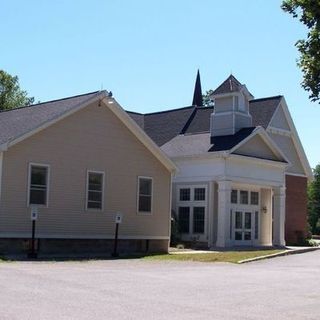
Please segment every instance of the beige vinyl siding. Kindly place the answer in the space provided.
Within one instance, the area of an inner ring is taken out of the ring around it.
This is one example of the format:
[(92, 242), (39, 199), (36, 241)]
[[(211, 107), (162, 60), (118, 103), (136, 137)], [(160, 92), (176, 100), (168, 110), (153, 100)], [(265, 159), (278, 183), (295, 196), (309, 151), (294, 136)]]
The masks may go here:
[[(42, 237), (99, 238), (111, 238), (114, 233), (114, 214), (119, 211), (123, 213), (123, 222), (120, 227), (119, 237), (138, 237), (159, 238), (169, 237), (170, 189), (170, 173), (125, 126), (107, 107), (93, 104), (19, 143), (8, 149), (3, 156), (2, 198), (0, 204), (0, 236), (12, 235), (21, 236), (29, 234), (31, 229), (30, 210), (27, 206), (28, 166), (31, 162), (50, 165), (50, 178), (48, 204), (48, 208), (39, 208), (39, 218), (37, 222), (37, 234)], [(105, 171), (104, 210), (100, 212), (86, 210), (86, 179), (88, 170)], [(153, 214), (146, 216), (137, 215), (137, 176), (149, 176), (153, 178)]]

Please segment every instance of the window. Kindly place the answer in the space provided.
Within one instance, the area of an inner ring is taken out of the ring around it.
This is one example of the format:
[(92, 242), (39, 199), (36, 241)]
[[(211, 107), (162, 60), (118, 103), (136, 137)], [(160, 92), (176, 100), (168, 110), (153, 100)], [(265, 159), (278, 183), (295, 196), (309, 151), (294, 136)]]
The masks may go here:
[(194, 207), (193, 210), (193, 233), (200, 233), (200, 234), (204, 233), (205, 217), (205, 207)]
[(208, 198), (207, 185), (203, 184), (203, 185), (197, 184), (199, 185), (178, 185), (177, 188), (176, 198), (177, 200), (177, 212), (179, 223), (179, 230), (184, 236), (189, 235), (185, 238), (189, 240), (192, 235), (196, 235), (200, 239), (205, 240), (206, 230), (206, 218), (207, 206)]
[(241, 189), (240, 194), (240, 204), (248, 204), (248, 191), (242, 191)]
[(231, 193), (231, 203), (236, 204), (238, 200), (238, 194), (237, 190), (232, 190)]
[(46, 165), (37, 165), (31, 164), (29, 170), (29, 205), (38, 205), (47, 206), (48, 202), (48, 189), (49, 171), (49, 167)]
[(190, 188), (181, 188), (180, 191), (180, 201), (190, 201)]
[(87, 178), (87, 209), (93, 209), (102, 210), (103, 208), (103, 200), (104, 178), (104, 173), (102, 172), (88, 171)]
[(197, 201), (205, 201), (205, 188), (195, 188), (194, 191), (194, 200)]
[(251, 205), (258, 205), (259, 203), (259, 193), (257, 192), (251, 192)]
[(190, 208), (188, 207), (179, 207), (179, 232), (184, 233), (189, 233), (190, 217)]
[(152, 178), (146, 177), (139, 177), (138, 180), (138, 212), (143, 213), (151, 213), (152, 205)]

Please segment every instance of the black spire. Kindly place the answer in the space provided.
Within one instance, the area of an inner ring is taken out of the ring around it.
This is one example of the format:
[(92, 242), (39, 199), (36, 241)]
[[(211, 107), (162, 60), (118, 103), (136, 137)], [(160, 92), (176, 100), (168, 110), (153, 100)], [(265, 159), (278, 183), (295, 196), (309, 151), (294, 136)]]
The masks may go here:
[(201, 106), (203, 105), (203, 101), (201, 85), (200, 74), (199, 70), (198, 68), (197, 75), (194, 89), (193, 102), (192, 100), (192, 105), (197, 106)]

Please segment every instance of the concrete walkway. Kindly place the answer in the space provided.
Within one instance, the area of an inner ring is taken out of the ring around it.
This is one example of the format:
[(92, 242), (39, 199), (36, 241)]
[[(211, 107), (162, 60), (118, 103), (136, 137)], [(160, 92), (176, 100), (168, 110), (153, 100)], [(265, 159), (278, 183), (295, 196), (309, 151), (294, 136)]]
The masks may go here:
[[(320, 247), (305, 247), (291, 246), (287, 246), (283, 248), (269, 248), (272, 249), (284, 249), (281, 252), (272, 254), (259, 256), (254, 258), (246, 259), (238, 262), (240, 263), (244, 263), (256, 261), (261, 260), (268, 259), (276, 257), (289, 255), (293, 254), (297, 254), (314, 251), (320, 249)], [(218, 253), (230, 251), (239, 251), (237, 250), (246, 251), (250, 251), (261, 250), (261, 248), (251, 248), (237, 247), (235, 248), (231, 248), (220, 250), (216, 248), (211, 250), (184, 249), (182, 249), (170, 248), (169, 253), (172, 254), (197, 254), (214, 253)]]

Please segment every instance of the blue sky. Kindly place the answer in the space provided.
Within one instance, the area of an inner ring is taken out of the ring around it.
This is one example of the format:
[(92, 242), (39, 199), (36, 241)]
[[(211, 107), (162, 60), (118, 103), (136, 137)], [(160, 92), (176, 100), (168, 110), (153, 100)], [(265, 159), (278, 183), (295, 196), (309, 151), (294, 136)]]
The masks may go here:
[(240, 82), (245, 83), (250, 91), (257, 98), (282, 94), (286, 99), (312, 168), (320, 162), (320, 145), (317, 139), (319, 135), (320, 104), (309, 102), (308, 95), (300, 86), (302, 75), (296, 64), (298, 53), (294, 45), (297, 39), (305, 37), (306, 29), (297, 21), (280, 9), (281, 0), (231, 0), (227, 1), (209, 0), (140, 0), (130, 1), (84, 0), (54, 1), (40, 0), (18, 1), (13, 0), (1, 2), (0, 19), (1, 35), (0, 68), (19, 77), (21, 86), (37, 99), (43, 101), (103, 89), (111, 90), (116, 98), (124, 108), (139, 112), (150, 112), (187, 106), (191, 104), (196, 71), (200, 68), (203, 91), (215, 88), (232, 72)]

